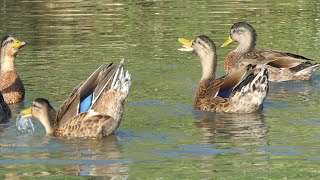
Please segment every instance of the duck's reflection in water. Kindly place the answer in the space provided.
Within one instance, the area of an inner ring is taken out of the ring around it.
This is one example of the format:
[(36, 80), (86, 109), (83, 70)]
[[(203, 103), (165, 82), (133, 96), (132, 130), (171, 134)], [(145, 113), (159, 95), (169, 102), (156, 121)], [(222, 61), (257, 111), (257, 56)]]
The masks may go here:
[[(26, 173), (26, 170), (22, 170), (16, 173), (9, 172), (4, 176), (8, 179), (19, 179), (22, 177), (42, 177), (57, 176), (63, 179), (76, 175), (86, 177), (98, 177), (102, 179), (129, 179), (129, 168), (128, 168), (130, 161), (124, 159), (123, 153), (121, 151), (121, 146), (115, 136), (110, 136), (102, 139), (103, 140), (85, 139), (63, 139), (43, 138), (41, 143), (44, 147), (37, 147), (41, 149), (37, 154), (33, 153), (32, 154), (33, 159), (29, 158), (25, 160), (32, 162), (34, 167)], [(18, 166), (27, 169), (32, 165), (23, 163)], [(47, 151), (49, 146), (50, 150)], [(16, 163), (14, 166), (17, 167)]]
[[(42, 131), (38, 137), (37, 134), (38, 132), (32, 135), (24, 134), (15, 138), (15, 136), (11, 136), (10, 128), (15, 126), (15, 119), (24, 106), (23, 102), (10, 105), (13, 118), (9, 123), (0, 125), (0, 134), (7, 133), (3, 136), (8, 138), (2, 138), (0, 146), (5, 153), (5, 158), (10, 162), (11, 158), (15, 165), (7, 165), (6, 168), (21, 166), (20, 171), (12, 172), (8, 171), (5, 175), (5, 179), (18, 179), (22, 177), (41, 177), (57, 175), (62, 177), (65, 175), (94, 176), (102, 177), (102, 179), (128, 179), (129, 170), (128, 165), (131, 161), (124, 159), (121, 147), (115, 135), (106, 137), (100, 140), (75, 138), (73, 139), (56, 138), (52, 137), (43, 137)], [(26, 171), (30, 166), (33, 166), (32, 170)], [(16, 141), (12, 141), (13, 137)]]
[(77, 167), (77, 174), (81, 176), (96, 176), (103, 177), (106, 179), (128, 179), (128, 175), (129, 171), (128, 166), (128, 161), (124, 160), (123, 154), (121, 153), (120, 146), (115, 136), (109, 136), (102, 140), (90, 141), (84, 141), (85, 145), (79, 146), (79, 148), (72, 152), (73, 156), (70, 158), (81, 162)]
[(267, 139), (268, 128), (265, 124), (263, 115), (261, 113), (241, 114), (217, 113), (204, 113), (200, 112), (196, 117), (195, 125), (203, 131), (203, 135), (201, 140), (203, 144), (212, 144), (212, 147), (219, 153), (210, 154), (202, 157), (201, 159), (203, 162), (199, 171), (205, 173), (215, 171), (233, 171), (241, 169), (262, 170), (268, 169), (268, 162), (269, 156), (268, 152), (261, 149), (261, 147), (268, 145), (268, 137)]
[(263, 119), (263, 115), (260, 113), (243, 114), (221, 113), (201, 113), (196, 116), (196, 122), (195, 120), (196, 127), (203, 129), (203, 142), (208, 143), (231, 142), (238, 143), (238, 146), (257, 145), (265, 145), (266, 143), (265, 138), (267, 134), (268, 130), (264, 123)]

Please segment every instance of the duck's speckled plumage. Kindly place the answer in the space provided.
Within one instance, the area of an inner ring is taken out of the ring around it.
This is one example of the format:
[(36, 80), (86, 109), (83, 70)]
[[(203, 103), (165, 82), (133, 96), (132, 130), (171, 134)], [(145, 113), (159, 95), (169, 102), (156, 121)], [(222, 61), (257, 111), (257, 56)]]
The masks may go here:
[(268, 69), (269, 73), (269, 80), (272, 81), (277, 82), (293, 80), (309, 80), (315, 71), (319, 68), (320, 64), (316, 63), (314, 64), (310, 62), (311, 59), (298, 55), (290, 53), (283, 52), (271, 50), (254, 50), (257, 36), (255, 31), (253, 27), (249, 24), (244, 22), (237, 22), (231, 28), (230, 35), (229, 39), (221, 46), (223, 47), (233, 42), (237, 42), (239, 43), (236, 49), (230, 52), (227, 56), (224, 66), (225, 71), (228, 73), (244, 65), (251, 64), (255, 64), (259, 67), (264, 67)]
[(6, 103), (10, 104), (22, 101), (24, 98), (25, 94), (25, 90), (22, 81), (15, 70), (14, 66), (15, 60), (16, 57), (19, 51), (26, 43), (22, 41), (20, 41), (15, 37), (11, 35), (7, 35), (2, 39), (1, 44), (1, 54), (0, 59), (1, 57), (0, 78), (0, 91), (1, 91), (6, 102)]
[(209, 37), (202, 35), (192, 41), (190, 41), (183, 39), (178, 39), (185, 47), (179, 50), (186, 51), (192, 51), (199, 57), (202, 67), (202, 75), (201, 80), (197, 88), (194, 100), (194, 108), (198, 110), (227, 112), (234, 113), (249, 113), (261, 110), (264, 101), (268, 93), (268, 71), (264, 68), (256, 68), (250, 64), (242, 67), (220, 78), (215, 78), (215, 74), (217, 62), (216, 49), (214, 44)]
[[(30, 116), (41, 121), (45, 128), (48, 135), (67, 137), (84, 137), (101, 138), (111, 134), (119, 127), (124, 111), (124, 104), (130, 90), (131, 82), (130, 75), (123, 70), (124, 66), (123, 61), (119, 64), (121, 65), (105, 64), (101, 66), (84, 82), (80, 84), (74, 89), (69, 98), (68, 97), (57, 113), (55, 111), (47, 100), (42, 98), (39, 98), (34, 101), (32, 107), (22, 112), (25, 116)], [(89, 94), (93, 94), (90, 108), (85, 112), (80, 112), (79, 107), (81, 103)]]

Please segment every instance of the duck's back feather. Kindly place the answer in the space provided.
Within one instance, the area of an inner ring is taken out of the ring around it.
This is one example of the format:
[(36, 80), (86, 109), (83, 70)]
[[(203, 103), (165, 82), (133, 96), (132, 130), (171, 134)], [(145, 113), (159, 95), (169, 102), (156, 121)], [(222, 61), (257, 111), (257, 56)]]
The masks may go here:
[(78, 137), (86, 137), (101, 138), (105, 135), (105, 127), (104, 127), (108, 122), (112, 121), (112, 117), (108, 116), (104, 116), (97, 113), (87, 112), (83, 112), (85, 113), (81, 113), (74, 117), (68, 120), (63, 124), (61, 124), (59, 128), (55, 131), (55, 135), (57, 136)]

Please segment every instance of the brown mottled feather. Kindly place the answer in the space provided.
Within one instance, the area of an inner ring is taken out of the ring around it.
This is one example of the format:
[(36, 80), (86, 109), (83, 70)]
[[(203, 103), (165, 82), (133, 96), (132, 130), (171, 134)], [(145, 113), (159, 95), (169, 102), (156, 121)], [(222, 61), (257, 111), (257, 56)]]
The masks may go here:
[(223, 111), (227, 112), (229, 111), (230, 101), (228, 98), (223, 98), (216, 95), (221, 91), (227, 90), (231, 88), (236, 88), (241, 82), (245, 80), (247, 76), (253, 73), (253, 67), (250, 65), (246, 67), (242, 67), (237, 70), (236, 70), (229, 74), (217, 79), (210, 79), (202, 80), (199, 84), (196, 93), (194, 103), (194, 107), (199, 110), (212, 111)]
[(0, 75), (0, 91), (1, 91), (6, 102), (6, 103), (10, 104), (22, 101), (24, 99), (25, 91), (23, 84), (21, 80), (15, 71), (9, 71), (5, 72), (1, 72)]
[(224, 67), (226, 73), (230, 73), (234, 67), (234, 66), (237, 61), (242, 55), (242, 54), (237, 53), (233, 51), (229, 52), (226, 59), (225, 58)]
[(55, 130), (54, 134), (55, 136), (76, 137), (88, 137), (101, 138), (106, 135), (105, 134), (105, 127), (104, 126), (111, 121), (112, 121), (112, 117), (108, 116), (103, 116), (99, 114), (95, 115), (90, 115), (90, 113), (81, 113), (76, 116), (68, 120), (63, 124), (59, 124), (61, 125)]

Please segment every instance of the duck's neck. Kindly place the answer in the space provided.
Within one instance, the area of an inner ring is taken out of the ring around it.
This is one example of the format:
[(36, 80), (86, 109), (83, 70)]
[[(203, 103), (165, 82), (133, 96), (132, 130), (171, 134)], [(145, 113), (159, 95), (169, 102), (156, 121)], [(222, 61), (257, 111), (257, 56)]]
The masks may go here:
[(215, 79), (215, 72), (217, 65), (217, 58), (216, 53), (209, 53), (205, 55), (207, 56), (200, 57), (202, 66), (202, 74), (201, 81), (212, 78)]
[(54, 110), (52, 110), (48, 112), (47, 116), (43, 117), (43, 119), (41, 121), (44, 127), (45, 127), (46, 133), (48, 135), (53, 135), (55, 128), (56, 127), (54, 123), (55, 121), (56, 114)]
[(4, 52), (4, 49), (2, 49), (1, 52), (1, 57), (0, 55), (1, 63), (1, 72), (14, 71), (14, 65), (15, 55), (9, 55)]
[(253, 51), (255, 47), (256, 37), (254, 34), (247, 34), (245, 38), (243, 38), (237, 47), (234, 51), (235, 53), (239, 54), (243, 54)]

